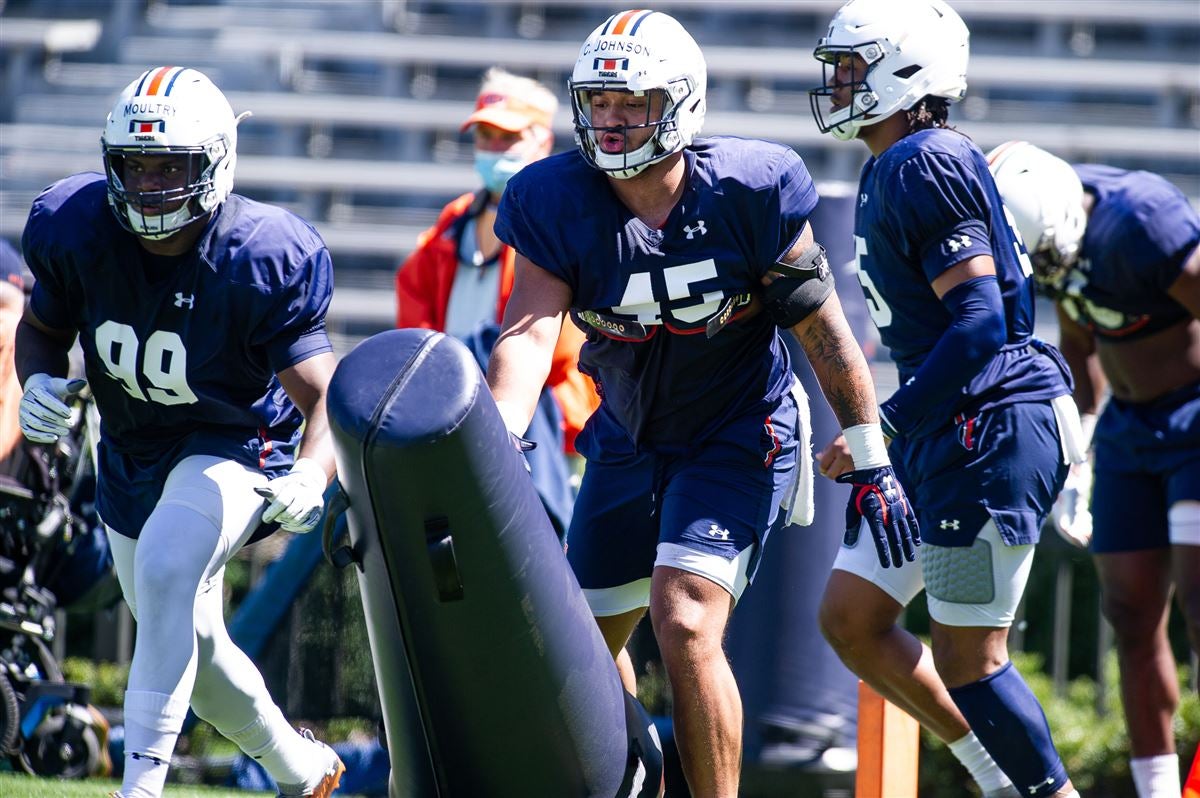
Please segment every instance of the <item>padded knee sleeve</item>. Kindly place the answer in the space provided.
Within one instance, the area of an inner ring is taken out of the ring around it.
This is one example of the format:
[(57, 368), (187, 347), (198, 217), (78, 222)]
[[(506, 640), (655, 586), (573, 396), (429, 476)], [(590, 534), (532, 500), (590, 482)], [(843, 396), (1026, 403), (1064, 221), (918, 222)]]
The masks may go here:
[(989, 754), (1024, 796), (1043, 798), (1057, 792), (1068, 780), (1065, 767), (1054, 746), (1046, 717), (1036, 698), (1010, 661), (996, 672), (968, 685), (949, 689), (950, 695)]

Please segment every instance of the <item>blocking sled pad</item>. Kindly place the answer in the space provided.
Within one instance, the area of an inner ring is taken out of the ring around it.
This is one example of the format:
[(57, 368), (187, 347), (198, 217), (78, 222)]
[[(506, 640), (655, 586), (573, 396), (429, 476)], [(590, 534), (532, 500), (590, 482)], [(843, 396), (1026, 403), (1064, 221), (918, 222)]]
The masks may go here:
[(341, 486), (346, 496), (350, 551), (356, 563), (391, 758), (390, 796), (453, 798), (526, 796), (646, 798), (662, 793), (662, 748), (642, 707), (626, 693), (549, 520), (470, 351), (454, 338), (426, 330), (406, 329), (383, 332), (364, 341), (339, 363), (329, 389), (328, 406)]

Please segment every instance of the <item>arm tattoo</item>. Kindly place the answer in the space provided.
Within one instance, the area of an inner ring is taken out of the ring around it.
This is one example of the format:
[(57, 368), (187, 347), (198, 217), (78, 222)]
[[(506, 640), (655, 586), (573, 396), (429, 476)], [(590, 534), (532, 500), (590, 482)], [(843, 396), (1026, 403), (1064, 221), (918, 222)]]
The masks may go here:
[(878, 421), (875, 393), (868, 365), (838, 306), (834, 309), (828, 309), (828, 305), (814, 315), (811, 322), (795, 326), (793, 332), (806, 354), (832, 410), (843, 428)]

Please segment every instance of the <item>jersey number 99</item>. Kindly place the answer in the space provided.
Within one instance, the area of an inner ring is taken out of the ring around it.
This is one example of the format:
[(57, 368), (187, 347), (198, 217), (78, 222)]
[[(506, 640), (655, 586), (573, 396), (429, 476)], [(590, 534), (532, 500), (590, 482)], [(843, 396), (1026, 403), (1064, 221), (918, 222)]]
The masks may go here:
[(186, 351), (179, 335), (173, 332), (156, 330), (146, 340), (142, 357), (142, 374), (151, 386), (144, 393), (140, 386), (137, 370), (140, 346), (135, 330), (130, 326), (109, 320), (97, 327), (95, 334), (96, 350), (111, 377), (120, 382), (129, 395), (142, 401), (152, 401), (165, 405), (190, 404), (198, 402), (197, 397), (187, 384)]

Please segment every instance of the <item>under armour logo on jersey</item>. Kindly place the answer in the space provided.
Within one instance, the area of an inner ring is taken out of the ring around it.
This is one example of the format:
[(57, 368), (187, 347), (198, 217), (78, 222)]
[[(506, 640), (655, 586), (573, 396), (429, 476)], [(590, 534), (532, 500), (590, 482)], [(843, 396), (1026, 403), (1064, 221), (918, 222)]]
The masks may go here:
[(957, 236), (953, 236), (946, 241), (946, 245), (952, 253), (956, 253), (962, 248), (970, 246), (972, 244), (970, 237), (964, 234), (961, 234)]
[(193, 309), (194, 305), (195, 295), (193, 294), (185, 297), (182, 292), (176, 292), (174, 304), (177, 307), (182, 307), (186, 304), (189, 309)]
[(710, 526), (709, 534), (713, 537), (727, 541), (729, 538), (729, 530), (721, 528), (715, 523)]
[(868, 200), (868, 193), (860, 193), (859, 206), (863, 207), (867, 204)]
[(941, 530), (952, 530), (957, 531), (960, 527), (960, 521), (957, 519), (942, 519), (939, 525)]
[(697, 232), (702, 236), (706, 235), (707, 232), (704, 220), (697, 220), (697, 223), (695, 227), (684, 225), (684, 231), (686, 232), (688, 240), (693, 240), (694, 236)]

